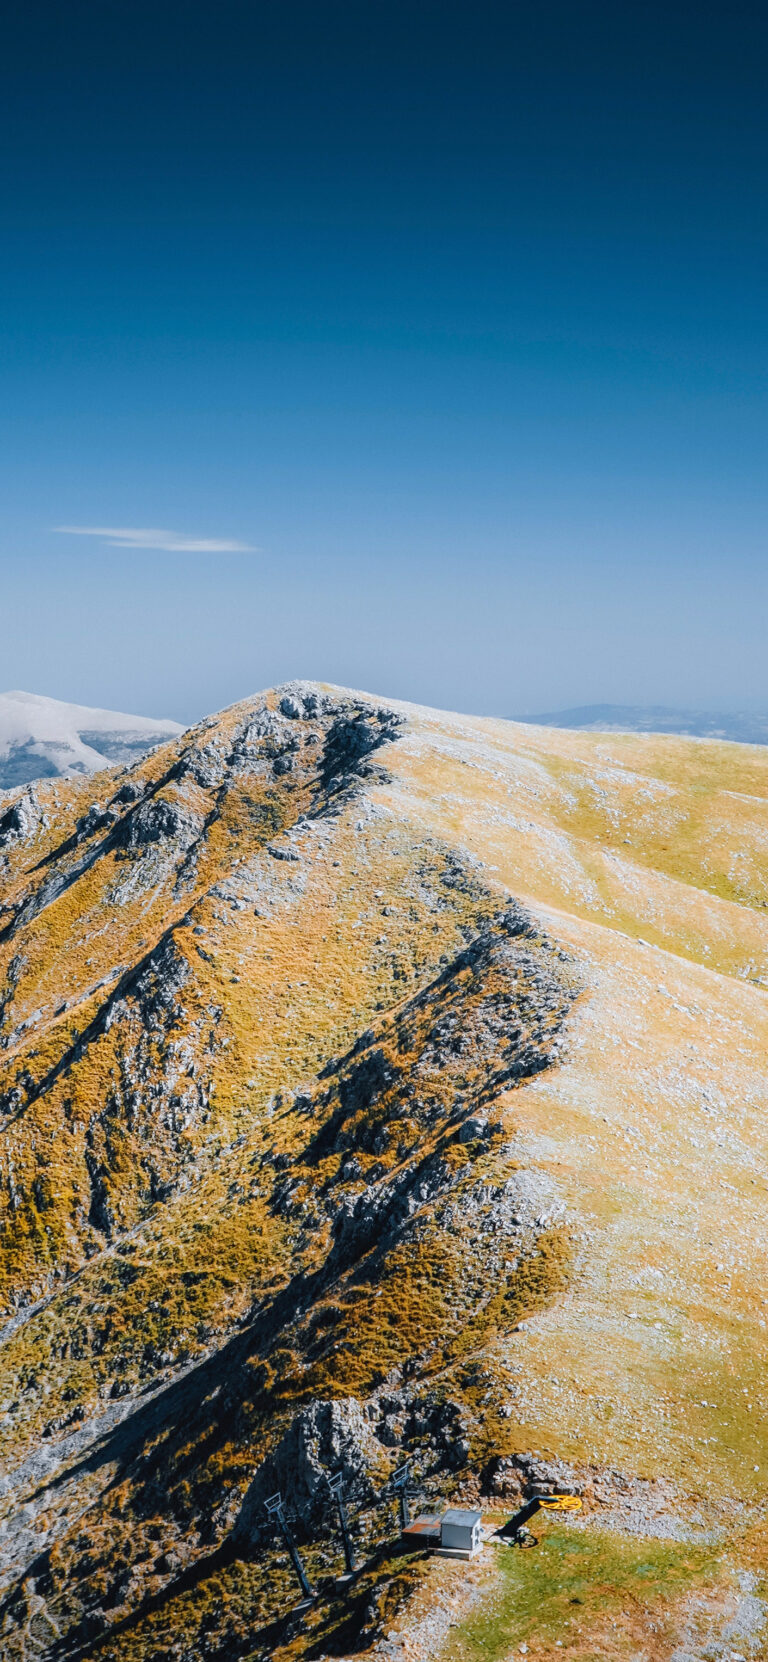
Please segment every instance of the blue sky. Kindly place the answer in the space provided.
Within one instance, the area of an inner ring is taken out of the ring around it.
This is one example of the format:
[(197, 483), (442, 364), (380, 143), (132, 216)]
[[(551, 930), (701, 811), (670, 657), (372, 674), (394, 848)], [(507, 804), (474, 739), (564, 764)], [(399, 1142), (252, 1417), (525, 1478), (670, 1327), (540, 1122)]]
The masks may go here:
[(602, 700), (730, 707), (766, 704), (767, 126), (764, 92), (768, 18), (762, 6), (462, 4), (361, 0), (203, 5), (125, 0), (28, 4), (4, 22), (0, 74), (0, 567), (4, 685), (186, 720), (290, 675), (315, 676), (432, 703), (503, 715)]

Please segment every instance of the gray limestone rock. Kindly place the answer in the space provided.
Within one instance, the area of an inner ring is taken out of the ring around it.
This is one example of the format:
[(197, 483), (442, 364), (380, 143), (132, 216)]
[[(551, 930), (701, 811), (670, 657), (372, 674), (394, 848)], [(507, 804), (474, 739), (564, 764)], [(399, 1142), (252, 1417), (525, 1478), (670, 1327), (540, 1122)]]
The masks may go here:
[(276, 1448), (258, 1469), (246, 1493), (234, 1531), (235, 1540), (258, 1539), (265, 1530), (264, 1500), (279, 1489), (288, 1507), (299, 1512), (308, 1528), (321, 1522), (329, 1504), (328, 1473), (339, 1470), (343, 1473), (346, 1499), (352, 1509), (369, 1503), (376, 1495), (370, 1471), (382, 1460), (383, 1448), (373, 1432), (362, 1404), (354, 1398), (315, 1401), (298, 1413)]
[(32, 837), (40, 825), (42, 818), (42, 812), (33, 791), (29, 790), (25, 792), (0, 815), (0, 850)]
[(483, 1116), (470, 1116), (464, 1121), (459, 1132), (459, 1140), (463, 1143), (468, 1143), (484, 1137), (488, 1129), (488, 1120)]
[(201, 826), (196, 817), (183, 810), (179, 804), (171, 802), (164, 798), (155, 798), (144, 802), (124, 818), (116, 833), (116, 843), (127, 850), (136, 850), (149, 844), (167, 839), (190, 840), (190, 832), (194, 835)]

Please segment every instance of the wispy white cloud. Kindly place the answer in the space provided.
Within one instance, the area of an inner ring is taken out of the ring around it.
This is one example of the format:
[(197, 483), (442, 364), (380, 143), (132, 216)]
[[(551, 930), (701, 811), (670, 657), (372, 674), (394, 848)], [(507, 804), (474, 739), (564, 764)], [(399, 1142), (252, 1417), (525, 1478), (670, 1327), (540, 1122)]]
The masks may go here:
[(132, 528), (81, 526), (66, 525), (54, 527), (55, 532), (69, 535), (97, 537), (114, 547), (126, 549), (180, 553), (247, 553), (260, 551), (255, 547), (240, 541), (221, 538), (200, 538), (168, 530), (153, 528)]

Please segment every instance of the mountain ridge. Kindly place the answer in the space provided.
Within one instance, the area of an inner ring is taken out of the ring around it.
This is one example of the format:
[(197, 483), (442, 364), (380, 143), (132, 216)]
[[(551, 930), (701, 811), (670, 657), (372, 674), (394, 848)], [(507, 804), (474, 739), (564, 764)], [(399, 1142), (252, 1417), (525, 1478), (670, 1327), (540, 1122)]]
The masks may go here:
[[(761, 751), (666, 738), (549, 731), (411, 706), (317, 683), (295, 682), (240, 702), (126, 768), (18, 788), (0, 820), (0, 1184), (3, 1250), (0, 1441), (0, 1633), (8, 1658), (215, 1659), (363, 1656), (398, 1640), (420, 1660), (450, 1654), (431, 1565), (395, 1554), (388, 1474), (408, 1453), (425, 1499), (477, 1500), (500, 1512), (543, 1483), (580, 1489), (588, 1513), (584, 1527), (548, 1528), (553, 1550), (594, 1560), (571, 1615), (558, 1604), (561, 1570), (543, 1545), (535, 1621), (522, 1627), (520, 1586), (508, 1630), (540, 1655), (627, 1655), (611, 1613), (624, 1596), (670, 1641), (658, 1656), (726, 1634), (749, 1590), (756, 1648), (764, 1615), (766, 1403), (762, 1372), (768, 1208), (764, 1186), (768, 959), (768, 880), (763, 855), (768, 759)], [(297, 1627), (289, 1564), (265, 1527), (264, 1498), (283, 1487), (320, 1601)], [(363, 1573), (346, 1603), (332, 1589), (338, 1557), (324, 1471), (341, 1464)], [(489, 1559), (469, 1580), (450, 1572), (460, 1615), (468, 1587), (493, 1606), (506, 1571)], [(471, 1612), (453, 1654), (471, 1655)], [(507, 1657), (508, 1637), (482, 1654)]]

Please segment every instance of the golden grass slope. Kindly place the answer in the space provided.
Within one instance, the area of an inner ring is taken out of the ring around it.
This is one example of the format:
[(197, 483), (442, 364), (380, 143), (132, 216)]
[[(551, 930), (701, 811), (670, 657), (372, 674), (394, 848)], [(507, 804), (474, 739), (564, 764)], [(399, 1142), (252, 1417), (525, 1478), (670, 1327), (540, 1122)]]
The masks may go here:
[[(0, 827), (0, 1058), (4, 1421), (7, 1654), (160, 1657), (356, 1654), (373, 1597), (385, 1626), (422, 1572), (385, 1562), (365, 1573), (357, 1619), (329, 1604), (301, 1634), (279, 1626), (292, 1594), (279, 1554), (226, 1547), (247, 1485), (303, 1403), (352, 1395), (392, 1422), (392, 1451), (410, 1423), (397, 1391), (463, 1415), (465, 1464), (435, 1474), (437, 1489), (469, 1492), (505, 1458), (532, 1451), (568, 1462), (593, 1494), (607, 1472), (657, 1485), (654, 1516), (619, 1504), (610, 1483), (592, 1507), (613, 1531), (717, 1531), (721, 1586), (762, 1574), (761, 1522), (768, 1478), (764, 1352), (768, 1317), (766, 1135), (768, 1008), (768, 753), (758, 748), (646, 735), (591, 735), (476, 720), (302, 684), (236, 706), (125, 772), (13, 793), (23, 831)], [(614, 1624), (607, 1591), (590, 1638), (546, 1621), (485, 1639), (490, 1657), (525, 1639), (536, 1656), (639, 1654), (633, 1624)], [(380, 1193), (388, 1217), (405, 1184), (416, 1208), (383, 1245), (362, 1240), (340, 1261), (341, 1217)], [(429, 1048), (453, 994), (471, 1045), (460, 1078), (438, 1049), (441, 1095), (424, 1094)], [(503, 993), (508, 1023), (542, 1060), (505, 1079), (485, 1013)], [(348, 1114), (338, 1107), (365, 1060), (380, 1053), (392, 1071)], [(528, 908), (535, 930), (504, 945), (498, 920), (512, 900)], [(634, 1547), (600, 1575), (623, 1607)], [(541, 1197), (514, 1237), (502, 1193)], [(476, 1143), (461, 1141), (461, 1118), (481, 1107), (496, 1127)], [(648, 1655), (672, 1658), (689, 1616), (677, 1614)], [(684, 1580), (716, 1598), (697, 1561)], [(343, 724), (377, 741), (357, 754)], [(764, 1654), (756, 1618), (749, 1654)], [(321, 1575), (322, 1542), (306, 1548)]]

